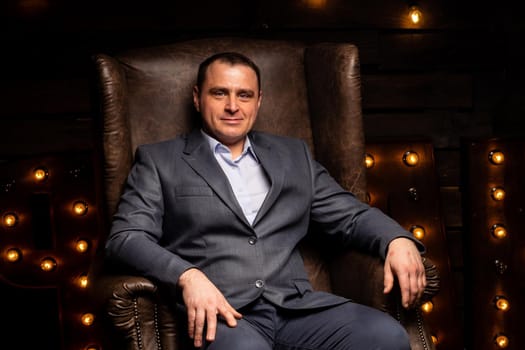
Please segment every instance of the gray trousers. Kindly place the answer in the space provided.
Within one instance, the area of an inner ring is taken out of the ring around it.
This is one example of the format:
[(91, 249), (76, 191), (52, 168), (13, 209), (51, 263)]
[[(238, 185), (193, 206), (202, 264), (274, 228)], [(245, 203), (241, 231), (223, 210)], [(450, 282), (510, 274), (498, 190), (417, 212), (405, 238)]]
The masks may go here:
[(207, 350), (379, 350), (410, 350), (408, 335), (400, 323), (384, 312), (365, 306), (350, 302), (320, 310), (296, 311), (284, 310), (277, 308), (262, 298), (239, 311), (244, 315), (235, 328), (230, 328), (223, 322), (219, 322), (217, 329), (216, 340), (203, 346)]

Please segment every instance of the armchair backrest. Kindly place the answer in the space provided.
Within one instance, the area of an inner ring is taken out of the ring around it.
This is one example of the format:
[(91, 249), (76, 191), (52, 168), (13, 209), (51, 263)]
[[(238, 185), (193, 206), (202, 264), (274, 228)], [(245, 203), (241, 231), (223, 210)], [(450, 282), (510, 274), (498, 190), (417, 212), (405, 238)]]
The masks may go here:
[[(131, 166), (135, 149), (138, 145), (167, 139), (188, 131), (197, 125), (197, 117), (192, 106), (192, 88), (195, 84), (198, 65), (208, 56), (221, 51), (236, 51), (247, 55), (260, 67), (263, 99), (255, 129), (300, 138), (306, 141), (318, 161), (323, 164), (340, 184), (363, 200), (365, 184), (363, 160), (364, 142), (361, 115), (361, 104), (358, 50), (354, 45), (330, 43), (309, 46), (296, 42), (272, 41), (236, 38), (216, 38), (187, 41), (164, 46), (134, 50), (116, 56), (98, 55), (96, 59), (100, 86), (103, 121), (103, 135), (106, 207), (109, 215), (114, 213), (126, 178)], [(311, 264), (305, 257), (307, 268), (319, 277), (311, 277), (314, 285), (325, 284), (326, 276), (319, 272), (318, 263)], [(324, 280), (316, 284), (317, 279)]]

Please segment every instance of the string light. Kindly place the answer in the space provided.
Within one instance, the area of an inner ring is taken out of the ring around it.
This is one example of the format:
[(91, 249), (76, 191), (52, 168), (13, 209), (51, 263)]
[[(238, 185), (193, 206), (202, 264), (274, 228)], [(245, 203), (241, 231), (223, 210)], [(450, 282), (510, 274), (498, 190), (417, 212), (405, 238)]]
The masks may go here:
[(507, 235), (507, 231), (505, 227), (501, 224), (494, 224), (491, 228), (491, 232), (494, 237), (498, 239), (502, 239), (506, 237)]
[(437, 337), (438, 336), (432, 335), (431, 334), (431, 339), (433, 344), (438, 344), (439, 340)]
[(15, 262), (19, 261), (22, 257), (22, 254), (19, 249), (15, 248), (11, 248), (7, 250), (5, 254), (6, 259), (10, 262)]
[(408, 151), (404, 153), (403, 158), (403, 162), (408, 166), (412, 166), (410, 167), (416, 166), (419, 162), (419, 156), (416, 152), (412, 151)]
[(86, 240), (82, 239), (79, 239), (76, 243), (75, 248), (79, 253), (83, 253), (87, 252), (89, 248), (89, 244)]
[(375, 160), (373, 156), (371, 154), (367, 153), (365, 156), (365, 165), (367, 169), (368, 169), (372, 168), (375, 164)]
[(426, 302), (421, 305), (421, 310), (425, 313), (429, 313), (433, 311), (434, 306), (432, 302), (430, 301)]
[(425, 235), (425, 229), (421, 226), (417, 225), (413, 225), (410, 229), (410, 231), (414, 236), (416, 238), (419, 240), (423, 239)]
[(89, 280), (88, 279), (87, 275), (82, 275), (78, 277), (77, 282), (78, 286), (81, 288), (87, 288)]
[(493, 150), (489, 152), (489, 160), (492, 164), (496, 165), (500, 165), (504, 163), (505, 158), (504, 153), (498, 150)]
[(494, 304), (497, 309), (504, 312), (508, 311), (510, 308), (510, 304), (507, 298), (499, 295), (494, 298)]
[(503, 348), (507, 348), (509, 344), (509, 340), (507, 336), (503, 334), (498, 334), (494, 339), (495, 344), (500, 348), (503, 349)]
[(423, 16), (422, 12), (418, 6), (411, 6), (408, 13), (409, 19), (411, 22), (411, 23), (416, 25), (421, 23)]
[[(19, 207), (9, 207), (7, 203), (2, 203), (4, 210), (0, 210), (0, 231), (4, 228), (6, 239), (11, 240), (15, 238), (15, 243), (4, 242), (0, 255), (0, 260), (4, 260), (7, 269), (13, 270), (14, 274), (13, 282), (23, 281), (29, 287), (37, 287), (50, 284), (60, 285), (63, 280), (67, 280), (67, 289), (75, 289), (74, 293), (85, 293), (89, 283), (87, 273), (81, 271), (73, 272), (77, 266), (76, 262), (69, 268), (61, 257), (51, 252), (43, 256), (38, 256), (39, 248), (22, 246), (17, 243), (21, 237), (17, 238), (11, 234), (25, 229), (26, 224), (31, 224), (32, 215)], [(45, 192), (54, 192), (56, 186), (61, 187), (67, 191), (69, 184), (60, 182), (50, 181), (55, 174), (55, 169), (43, 166), (44, 162), (39, 162), (26, 169), (22, 169), (23, 178), (15, 180), (8, 179), (8, 182), (0, 183), (0, 192), (9, 193), (14, 189), (18, 190), (17, 186), (37, 187), (41, 190), (32, 191), (33, 194), (40, 194), (45, 185)], [(71, 216), (85, 216), (86, 219), (90, 219), (92, 208), (88, 208), (91, 203), (88, 197), (79, 196), (70, 201), (63, 204)], [(64, 253), (70, 258), (78, 260), (80, 254), (92, 251), (93, 240), (78, 236), (69, 243), (70, 251)], [(56, 203), (44, 203), (40, 201), (29, 201), (22, 197), (18, 196), (15, 201), (39, 214), (38, 209), (56, 210)], [(80, 326), (89, 327), (97, 323), (95, 313), (87, 312), (74, 315), (76, 323)], [(69, 290), (65, 292), (66, 297), (57, 301), (64, 304), (59, 307), (58, 311), (61, 317), (69, 317), (71, 304), (82, 302), (82, 300), (70, 302)], [(97, 340), (92, 338), (80, 345), (77, 349), (88, 350), (102, 350), (101, 345), (97, 344)], [(40, 276), (31, 277), (34, 271), (40, 272)], [(54, 243), (52, 247), (45, 247), (45, 249), (54, 250)], [(83, 183), (77, 181), (75, 186), (79, 186)], [(62, 254), (62, 249), (55, 253)], [(69, 342), (67, 335), (63, 338)], [(25, 192), (21, 192), (21, 196), (25, 196)], [(56, 190), (59, 195), (62, 190)], [(35, 260), (34, 253), (38, 253)], [(74, 177), (79, 177), (75, 172)], [(86, 262), (86, 258), (80, 260)], [(66, 277), (64, 273), (71, 275)]]
[(501, 201), (505, 198), (505, 194), (506, 194), (503, 188), (501, 187), (495, 187), (491, 188), (491, 197), (496, 201)]
[(86, 313), (81, 316), (81, 323), (85, 326), (90, 326), (94, 323), (95, 317), (92, 313)]
[(18, 222), (18, 217), (15, 213), (9, 212), (11, 213), (7, 213), (3, 216), (3, 220), (2, 220), (5, 226), (10, 227), (15, 227)]
[(55, 260), (55, 259), (48, 257), (41, 260), (40, 267), (43, 271), (48, 272), (55, 270), (57, 264)]
[(82, 201), (78, 201), (74, 203), (73, 207), (74, 213), (78, 215), (78, 216), (82, 216), (86, 214), (88, 210), (88, 204)]
[(33, 173), (34, 177), (37, 182), (41, 182), (45, 181), (48, 177), (49, 174), (47, 169), (43, 167), (39, 167), (35, 169)]

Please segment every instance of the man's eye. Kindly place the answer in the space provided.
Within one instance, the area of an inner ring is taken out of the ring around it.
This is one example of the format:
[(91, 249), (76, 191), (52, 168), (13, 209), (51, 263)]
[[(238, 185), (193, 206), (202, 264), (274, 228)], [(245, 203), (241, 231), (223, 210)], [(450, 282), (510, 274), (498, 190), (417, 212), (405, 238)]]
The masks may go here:
[(220, 98), (218, 97), (224, 97), (226, 95), (225, 91), (221, 90), (212, 90), (211, 93), (212, 96)]
[(249, 93), (241, 93), (240, 95), (239, 93), (239, 98), (244, 99), (249, 99), (253, 96)]

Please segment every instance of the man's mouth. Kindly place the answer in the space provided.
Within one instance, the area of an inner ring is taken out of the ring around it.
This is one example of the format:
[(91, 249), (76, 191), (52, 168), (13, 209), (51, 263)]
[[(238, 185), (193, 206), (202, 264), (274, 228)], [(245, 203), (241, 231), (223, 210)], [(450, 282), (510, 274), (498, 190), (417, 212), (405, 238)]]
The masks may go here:
[(242, 121), (242, 118), (232, 118), (225, 117), (221, 118), (222, 121), (229, 122), (238, 122)]

